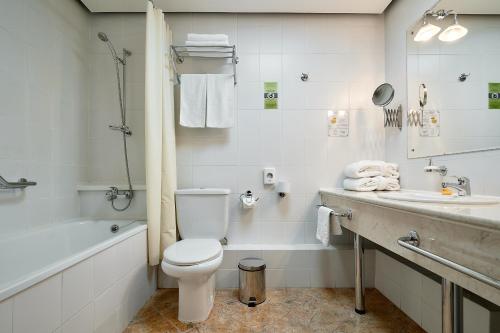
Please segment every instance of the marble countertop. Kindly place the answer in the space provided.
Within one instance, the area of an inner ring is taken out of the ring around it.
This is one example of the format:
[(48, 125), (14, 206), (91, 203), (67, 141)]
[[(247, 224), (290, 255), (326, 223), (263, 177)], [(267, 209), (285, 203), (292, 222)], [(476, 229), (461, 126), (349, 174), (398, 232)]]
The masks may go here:
[(357, 192), (336, 188), (323, 188), (319, 190), (320, 194), (332, 195), (357, 201), (391, 208), (429, 216), (431, 217), (450, 220), (458, 222), (474, 227), (478, 227), (493, 230), (500, 231), (500, 204), (476, 205), (466, 205), (448, 204), (426, 203), (413, 202), (394, 200), (381, 198), (374, 192)]

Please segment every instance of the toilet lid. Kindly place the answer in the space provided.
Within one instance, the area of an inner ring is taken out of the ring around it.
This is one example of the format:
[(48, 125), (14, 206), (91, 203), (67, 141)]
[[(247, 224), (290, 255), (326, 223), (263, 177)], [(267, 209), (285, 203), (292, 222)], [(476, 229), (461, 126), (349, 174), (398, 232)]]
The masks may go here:
[(182, 240), (168, 247), (164, 252), (164, 260), (173, 265), (185, 266), (197, 264), (211, 260), (219, 256), (222, 251), (222, 247), (219, 241), (214, 239), (185, 239), (187, 240)]

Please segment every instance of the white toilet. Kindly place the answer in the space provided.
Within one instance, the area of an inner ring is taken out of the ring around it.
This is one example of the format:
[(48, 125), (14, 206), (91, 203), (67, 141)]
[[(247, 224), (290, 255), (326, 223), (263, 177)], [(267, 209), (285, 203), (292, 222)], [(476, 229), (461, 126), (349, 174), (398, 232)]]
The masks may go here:
[(178, 279), (179, 293), (179, 306), (178, 319), (183, 322), (199, 322), (208, 318), (213, 305), (215, 294), (215, 273), (222, 262), (223, 250), (220, 242), (226, 235), (228, 225), (229, 203), (230, 189), (221, 189), (208, 188), (204, 189), (184, 189), (176, 191), (177, 226), (182, 240), (168, 247), (164, 252), (164, 256), (161, 266), (165, 274)]

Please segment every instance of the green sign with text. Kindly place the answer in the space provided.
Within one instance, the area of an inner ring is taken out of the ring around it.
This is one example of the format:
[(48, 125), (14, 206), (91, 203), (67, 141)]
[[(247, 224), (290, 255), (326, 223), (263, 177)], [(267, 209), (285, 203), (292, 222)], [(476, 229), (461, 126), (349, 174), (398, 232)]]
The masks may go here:
[(278, 83), (276, 82), (264, 82), (264, 109), (278, 109)]

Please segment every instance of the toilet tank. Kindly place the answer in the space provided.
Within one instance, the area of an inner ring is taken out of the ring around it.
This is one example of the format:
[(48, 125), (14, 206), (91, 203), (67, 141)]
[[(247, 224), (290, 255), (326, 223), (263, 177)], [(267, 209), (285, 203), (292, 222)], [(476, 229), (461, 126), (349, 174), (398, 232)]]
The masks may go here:
[(193, 189), (180, 189), (175, 192), (176, 198), (177, 223), (180, 235), (182, 239), (202, 238), (207, 238), (221, 240), (226, 236), (228, 226), (229, 212), (229, 197), (230, 189), (208, 188), (195, 188)]

